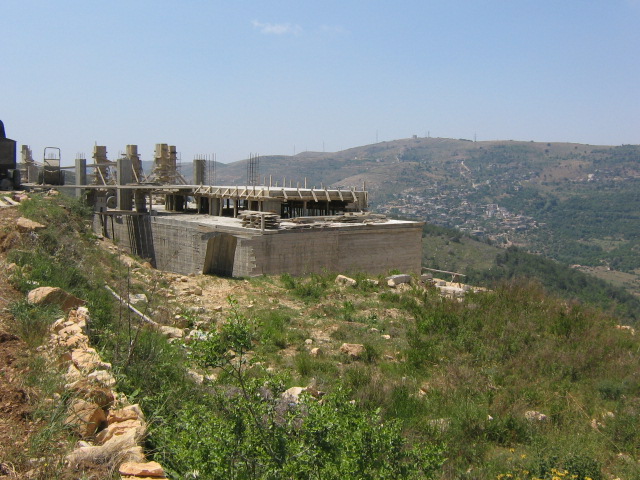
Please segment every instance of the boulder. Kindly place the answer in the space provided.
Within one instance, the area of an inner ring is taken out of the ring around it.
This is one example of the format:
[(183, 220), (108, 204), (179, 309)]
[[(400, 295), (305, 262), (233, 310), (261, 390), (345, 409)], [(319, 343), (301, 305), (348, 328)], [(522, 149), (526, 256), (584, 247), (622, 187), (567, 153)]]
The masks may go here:
[(29, 219), (21, 217), (16, 220), (16, 225), (19, 231), (24, 232), (32, 232), (46, 228), (45, 225), (39, 223)]
[(108, 441), (113, 437), (125, 434), (131, 430), (135, 431), (134, 435), (136, 439), (141, 439), (144, 435), (146, 431), (146, 424), (140, 419), (133, 419), (109, 424), (107, 428), (103, 430), (96, 435), (96, 441), (103, 444)]
[(363, 355), (365, 350), (364, 345), (360, 344), (355, 344), (343, 343), (341, 347), (340, 346), (340, 351), (348, 356), (353, 359), (358, 359)]
[(142, 463), (130, 462), (125, 462), (119, 466), (119, 472), (121, 475), (125, 475), (141, 477), (145, 476), (155, 478), (165, 478), (165, 474), (161, 465), (156, 462), (146, 462)]
[(291, 403), (298, 403), (300, 395), (307, 390), (306, 387), (291, 387), (282, 393), (281, 397)]
[(53, 304), (58, 305), (64, 310), (67, 311), (78, 307), (84, 305), (84, 301), (72, 295), (57, 287), (39, 287), (29, 292), (27, 297), (28, 303), (38, 305), (49, 305)]
[(127, 421), (128, 420), (144, 420), (144, 415), (139, 405), (135, 403), (134, 405), (130, 405), (117, 410), (113, 410), (109, 412), (107, 419), (109, 424)]
[(71, 426), (82, 438), (90, 437), (95, 433), (102, 423), (106, 422), (106, 416), (103, 409), (97, 404), (80, 399), (76, 399), (70, 407), (69, 415), (63, 424)]
[(342, 286), (347, 286), (354, 287), (357, 285), (357, 281), (355, 279), (342, 275), (338, 275), (335, 280), (335, 283)]
[(321, 349), (318, 347), (314, 347), (309, 352), (312, 357), (317, 357), (321, 355), (322, 353)]
[(301, 394), (306, 392), (312, 397), (317, 399), (323, 396), (325, 392), (318, 391), (314, 386), (302, 387), (296, 386), (288, 389), (282, 393), (281, 398), (287, 402), (295, 404), (299, 403)]
[(394, 288), (398, 286), (398, 285), (411, 283), (411, 276), (407, 274), (399, 274), (397, 275), (393, 275), (389, 277), (386, 278), (388, 286)]
[(184, 336), (184, 332), (182, 329), (169, 326), (160, 326), (159, 329), (160, 333), (168, 338), (181, 338)]

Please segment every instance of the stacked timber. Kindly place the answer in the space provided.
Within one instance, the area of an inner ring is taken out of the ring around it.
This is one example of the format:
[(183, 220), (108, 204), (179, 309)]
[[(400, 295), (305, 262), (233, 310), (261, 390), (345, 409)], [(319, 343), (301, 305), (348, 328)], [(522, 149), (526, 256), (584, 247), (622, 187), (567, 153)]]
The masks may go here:
[(264, 229), (277, 230), (280, 226), (280, 216), (270, 212), (248, 211), (243, 211), (238, 214), (238, 218), (240, 218), (242, 222), (242, 226), (246, 228)]

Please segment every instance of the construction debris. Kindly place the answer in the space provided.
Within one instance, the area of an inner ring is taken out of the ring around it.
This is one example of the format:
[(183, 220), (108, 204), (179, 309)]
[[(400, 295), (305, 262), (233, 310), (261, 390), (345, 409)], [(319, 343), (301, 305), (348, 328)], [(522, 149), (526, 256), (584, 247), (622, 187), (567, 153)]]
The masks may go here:
[(251, 211), (247, 210), (240, 213), (238, 215), (242, 222), (242, 226), (246, 228), (266, 229), (277, 230), (280, 226), (280, 216), (270, 212)]

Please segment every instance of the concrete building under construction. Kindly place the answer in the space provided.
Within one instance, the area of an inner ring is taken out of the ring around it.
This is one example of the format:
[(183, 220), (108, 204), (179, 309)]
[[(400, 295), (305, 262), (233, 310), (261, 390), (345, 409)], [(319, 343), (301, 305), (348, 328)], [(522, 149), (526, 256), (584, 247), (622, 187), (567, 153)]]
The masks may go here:
[(106, 150), (95, 146), (94, 164), (87, 165), (86, 160), (78, 159), (75, 166), (75, 193), (95, 204), (94, 229), (131, 253), (148, 260), (157, 268), (184, 274), (207, 273), (238, 277), (288, 273), (294, 275), (328, 272), (364, 272), (374, 274), (386, 273), (394, 269), (408, 272), (420, 272), (422, 223), (387, 219), (383, 216), (368, 213), (368, 194), (365, 188), (336, 189), (274, 184), (270, 181), (265, 185), (259, 185), (255, 157), (249, 160), (247, 186), (205, 185), (204, 178), (206, 169), (201, 158), (194, 161), (194, 182), (189, 185), (177, 170), (175, 147), (160, 144), (156, 146), (153, 170), (147, 178), (143, 175), (136, 145), (128, 145), (125, 154), (115, 162), (106, 161)]

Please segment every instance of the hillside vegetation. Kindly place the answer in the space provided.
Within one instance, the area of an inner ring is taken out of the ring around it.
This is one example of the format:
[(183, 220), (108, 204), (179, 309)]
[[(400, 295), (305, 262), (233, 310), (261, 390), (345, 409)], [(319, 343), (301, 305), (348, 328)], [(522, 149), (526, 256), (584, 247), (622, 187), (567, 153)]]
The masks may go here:
[(502, 282), (520, 279), (536, 279), (546, 290), (568, 299), (581, 301), (614, 313), (629, 322), (637, 323), (640, 318), (640, 298), (631, 294), (625, 289), (577, 269), (539, 255), (528, 253), (522, 249), (512, 246), (505, 249), (476, 240), (455, 230), (426, 224), (424, 228), (423, 241), (423, 266), (430, 268), (456, 272), (464, 275), (463, 280), (469, 283), (493, 288)]
[[(506, 281), (489, 291), (465, 294), (464, 298), (444, 298), (433, 285), (417, 282), (392, 289), (380, 277), (377, 284), (359, 276), (355, 288), (335, 284), (335, 273), (298, 279), (288, 276), (235, 280), (207, 276), (185, 277), (156, 271), (136, 263), (126, 268), (123, 257), (89, 232), (84, 210), (70, 199), (36, 197), (20, 206), (22, 213), (47, 225), (47, 229), (20, 242), (4, 241), (9, 259), (18, 265), (11, 280), (24, 293), (35, 285), (59, 286), (86, 300), (92, 313), (91, 338), (103, 356), (112, 363), (119, 389), (141, 405), (151, 422), (146, 447), (174, 478), (412, 478), (471, 479), (502, 478), (640, 478), (640, 373), (637, 368), (640, 343), (632, 330), (615, 328), (621, 320), (597, 309), (547, 294), (538, 284), (522, 280)], [(138, 306), (156, 321), (182, 329), (185, 337), (172, 340), (145, 326), (106, 293), (105, 282), (124, 295), (145, 292), (148, 301)], [(297, 398), (282, 394), (293, 386), (308, 387)], [(362, 345), (357, 356), (340, 347), (345, 343)], [(225, 305), (214, 302), (231, 293)]]

